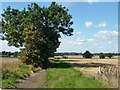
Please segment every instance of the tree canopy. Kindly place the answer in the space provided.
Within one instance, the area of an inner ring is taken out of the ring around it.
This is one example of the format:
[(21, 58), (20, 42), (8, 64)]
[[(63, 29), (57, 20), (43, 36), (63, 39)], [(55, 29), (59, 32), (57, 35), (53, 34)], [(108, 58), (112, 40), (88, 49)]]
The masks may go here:
[(100, 59), (104, 59), (105, 58), (105, 54), (104, 53), (100, 53), (99, 55)]
[(84, 54), (83, 52), (83, 57), (86, 58), (92, 58), (93, 54), (88, 51), (87, 50)]
[(53, 54), (59, 46), (60, 44), (59, 38), (61, 38), (61, 33), (67, 36), (71, 36), (73, 31), (73, 27), (72, 29), (71, 26), (73, 23), (72, 19), (72, 15), (68, 14), (68, 9), (67, 9), (61, 5), (59, 5), (54, 2), (53, 1), (49, 7), (42, 6), (44, 7), (41, 7), (39, 6), (35, 3), (31, 3), (31, 5), (28, 5), (27, 10), (25, 7), (23, 10), (13, 9), (9, 6), (6, 10), (4, 8), (4, 12), (2, 15), (2, 40), (7, 40), (9, 46), (21, 47), (24, 46), (25, 48), (24, 53), (24, 57), (25, 61), (29, 64), (33, 63), (35, 64), (40, 63), (45, 60)]

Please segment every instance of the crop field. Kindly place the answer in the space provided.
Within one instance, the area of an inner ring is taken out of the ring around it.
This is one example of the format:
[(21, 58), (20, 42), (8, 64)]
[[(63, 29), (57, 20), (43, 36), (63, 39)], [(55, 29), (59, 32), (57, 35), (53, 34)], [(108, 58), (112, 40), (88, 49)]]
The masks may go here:
[[(95, 56), (91, 59), (86, 59), (81, 56), (82, 55), (76, 55), (78, 56), (74, 55), (75, 56), (70, 55), (72, 56), (66, 56), (68, 57), (67, 59), (63, 59), (62, 56), (56, 56), (53, 58), (61, 58), (59, 59), (62, 63), (62, 61), (68, 63), (69, 65), (74, 67), (74, 69), (79, 71), (82, 72), (84, 77), (93, 78), (97, 78), (94, 80), (98, 79), (101, 82), (104, 84), (102, 85), (113, 87), (118, 87), (117, 83), (118, 78), (112, 78), (111, 83), (112, 81), (112, 85), (108, 84), (107, 82), (103, 82), (101, 81), (105, 81), (101, 79), (103, 79), (106, 77), (99, 78), (98, 71), (99, 73), (99, 66), (103, 67), (101, 66), (108, 64), (108, 65), (111, 64), (116, 66), (117, 68), (118, 66), (118, 56), (113, 56), (111, 59), (107, 58), (103, 59), (99, 59), (99, 57), (97, 56)], [(58, 68), (49, 68), (51, 69), (47, 69), (44, 76), (46, 76), (46, 79), (43, 81), (46, 81), (47, 87), (46, 85), (42, 88), (46, 87), (45, 88), (51, 87), (55, 88), (53, 87), (59, 87), (63, 86), (64, 87), (65, 82), (67, 86), (67, 83), (71, 83), (69, 81), (67, 82), (63, 80), (64, 82), (61, 81), (61, 79), (57, 82), (56, 81), (56, 76), (58, 73), (58, 75), (57, 77), (62, 78), (60, 77), (59, 76), (59, 74), (63, 74), (60, 72), (59, 72), (56, 74), (52, 75), (54, 76), (48, 76), (55, 72), (59, 71)], [(12, 69), (10, 70), (14, 70), (14, 68), (20, 68), (18, 67), (22, 64), (19, 59), (15, 58), (9, 58), (3, 57), (5, 58), (0, 58), (0, 63), (1, 69), (5, 71), (10, 68)], [(67, 69), (61, 68), (59, 69), (61, 70), (65, 70), (61, 72), (65, 72), (67, 73), (65, 74), (64, 78), (67, 78), (65, 77), (69, 72), (67, 72), (66, 71), (70, 68)], [(7, 82), (8, 83), (10, 83), (5, 81), (4, 82), (4, 87), (8, 86)], [(71, 86), (72, 85), (68, 86), (66, 87), (72, 87), (75, 85)], [(52, 84), (48, 83), (50, 82), (54, 82)], [(93, 82), (93, 79), (91, 79), (91, 82)], [(55, 83), (55, 82), (58, 83), (58, 85), (56, 84)], [(75, 86), (78, 87), (82, 87), (80, 86)], [(85, 86), (83, 85), (83, 87), (87, 87)], [(40, 81), (35, 82), (37, 83)], [(76, 70), (75, 74), (77, 72)], [(60, 82), (62, 84), (59, 84)], [(55, 67), (57, 66), (52, 66)], [(60, 65), (62, 65), (61, 63)], [(66, 67), (65, 65), (64, 67)], [(75, 81), (74, 83), (76, 83)], [(29, 85), (28, 83), (27, 85)], [(87, 82), (86, 83), (87, 85)], [(24, 86), (24, 83), (23, 84)], [(99, 85), (98, 86), (99, 88)]]
[[(109, 59), (110, 58), (100, 59), (99, 60), (99, 56), (95, 56), (91, 59), (86, 59), (81, 56), (82, 55), (76, 56), (69, 56), (65, 55), (69, 58), (65, 59), (61, 59), (63, 58), (61, 56), (57, 56), (54, 58), (62, 58), (59, 60), (62, 60), (68, 63), (73, 66), (74, 66), (74, 68), (83, 72), (85, 76), (91, 77), (95, 77), (98, 78), (98, 75), (100, 67), (102, 67), (106, 65), (113, 65), (118, 68), (118, 58), (120, 57), (116, 56), (113, 56), (113, 57)], [(118, 78), (112, 78), (111, 82), (115, 83), (113, 84), (115, 85), (111, 84), (114, 85), (110, 87), (118, 87)], [(104, 76), (103, 80), (105, 78)]]

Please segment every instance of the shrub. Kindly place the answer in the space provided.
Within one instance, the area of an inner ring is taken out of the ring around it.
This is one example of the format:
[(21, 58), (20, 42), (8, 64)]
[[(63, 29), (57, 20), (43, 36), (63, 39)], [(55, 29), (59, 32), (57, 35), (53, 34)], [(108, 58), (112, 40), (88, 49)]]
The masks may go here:
[(101, 53), (99, 55), (100, 59), (104, 59), (105, 58), (105, 54)]
[(83, 52), (83, 57), (86, 58), (92, 58), (93, 55), (88, 51), (87, 50), (84, 54)]
[(113, 56), (112, 53), (108, 53), (106, 56), (110, 58)]
[(38, 68), (32, 67), (33, 72), (35, 72), (40, 71), (40, 70), (39, 66)]
[(63, 59), (67, 59), (69, 57), (65, 56), (62, 56)]

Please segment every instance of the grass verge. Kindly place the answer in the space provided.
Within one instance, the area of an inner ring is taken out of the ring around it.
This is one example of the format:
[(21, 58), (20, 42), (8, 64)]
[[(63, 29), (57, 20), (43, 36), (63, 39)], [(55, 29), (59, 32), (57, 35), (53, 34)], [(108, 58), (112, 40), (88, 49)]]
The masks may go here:
[(15, 68), (11, 68), (11, 67), (3, 69), (2, 74), (2, 88), (13, 88), (15, 83), (20, 79), (22, 79), (30, 75), (30, 69), (28, 65), (23, 64), (23, 65), (20, 66)]
[(45, 88), (108, 88), (105, 86), (103, 86), (103, 84), (94, 78), (84, 77), (82, 73), (82, 72), (79, 71), (75, 69), (71, 66), (63, 61), (61, 61), (57, 59), (55, 59), (54, 62), (53, 66), (52, 64), (51, 67), (46, 70), (46, 83)]
[(7, 60), (2, 60), (2, 68), (0, 68), (1, 72), (2, 70), (2, 74), (1, 78), (2, 76), (2, 81), (0, 81), (0, 85), (2, 82), (2, 88), (18, 88), (14, 86), (15, 83), (19, 81), (19, 79), (23, 79), (27, 77), (31, 74), (32, 70), (34, 72), (36, 72), (40, 70), (40, 68), (36, 68), (31, 65), (28, 65), (24, 64), (19, 60), (15, 58), (3, 58)]

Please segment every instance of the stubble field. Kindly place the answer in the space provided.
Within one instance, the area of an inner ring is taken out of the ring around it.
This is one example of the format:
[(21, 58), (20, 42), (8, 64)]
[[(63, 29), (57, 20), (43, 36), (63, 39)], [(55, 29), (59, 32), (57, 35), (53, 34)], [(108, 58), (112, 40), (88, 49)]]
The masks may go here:
[[(90, 77), (94, 77), (98, 79), (98, 74), (100, 70), (100, 68), (101, 68), (106, 65), (111, 66), (111, 65), (116, 67), (117, 69), (118, 67), (118, 60), (119, 56), (114, 56), (111, 58), (106, 57), (105, 59), (100, 59), (98, 55), (97, 57), (97, 55), (92, 57), (92, 59), (86, 59), (84, 58), (80, 55), (69, 56), (65, 55), (69, 58), (65, 59), (61, 59), (63, 58), (61, 56), (57, 56), (54, 58), (60, 58), (60, 60), (62, 60), (70, 64), (71, 65), (76, 69), (82, 71), (85, 76)], [(110, 85), (111, 83), (111, 87), (118, 87), (118, 78), (114, 78), (110, 77), (111, 78), (110, 83), (111, 81)], [(108, 85), (109, 79), (108, 82), (106, 82), (102, 79), (104, 79), (107, 77), (102, 77), (101, 81), (103, 81), (103, 83), (108, 84), (106, 85), (110, 86)]]

